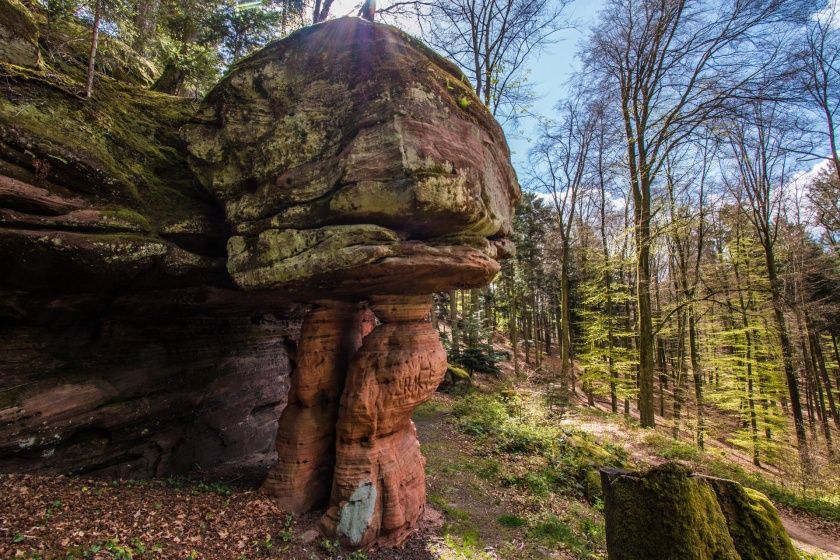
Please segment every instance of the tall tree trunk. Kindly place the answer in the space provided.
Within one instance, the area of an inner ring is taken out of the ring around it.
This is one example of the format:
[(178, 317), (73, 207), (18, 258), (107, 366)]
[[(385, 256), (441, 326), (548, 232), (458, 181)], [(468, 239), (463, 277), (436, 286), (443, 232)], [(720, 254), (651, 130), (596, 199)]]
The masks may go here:
[(667, 384), (667, 363), (664, 342), (661, 337), (657, 337), (656, 349), (657, 355), (657, 359), (659, 399), (659, 415), (664, 418), (665, 416), (665, 388)]
[(157, 25), (157, 13), (159, 0), (137, 0), (134, 18), (134, 25), (136, 34), (132, 44), (133, 50), (142, 56), (146, 56), (148, 44), (151, 39), (154, 35)]
[(449, 292), (450, 310), (450, 323), (452, 352), (452, 356), (456, 359), (460, 357), (459, 325), (457, 307), (457, 292), (453, 290)]
[(511, 311), (510, 324), (510, 334), (513, 356), (514, 370), (514, 374), (518, 376), (519, 374), (518, 347), (518, 334), (517, 323), (518, 319), (517, 312), (517, 303), (516, 296), (511, 287), (510, 292)]
[[(820, 338), (813, 328), (809, 327), (811, 335), (811, 346), (816, 370), (821, 378), (825, 392), (829, 405), (829, 410), (835, 426), (840, 430), (840, 419), (834, 397), (829, 377), (827, 371), (824, 358), (822, 351)], [(806, 323), (809, 322), (806, 317)]]
[(775, 256), (770, 240), (764, 240), (764, 254), (771, 294), (773, 310), (781, 346), (785, 376), (790, 400), (790, 405), (793, 415), (797, 440), (801, 461), (806, 470), (810, 467), (807, 444), (807, 437), (802, 410), (797, 379), (793, 364), (793, 353), (784, 312), (783, 293), (781, 283), (777, 275)]
[(752, 342), (750, 332), (746, 331), (746, 336), (747, 341), (746, 354), (747, 369), (746, 367), (748, 405), (750, 421), (750, 429), (753, 448), (753, 463), (757, 466), (761, 466), (758, 438), (757, 417), (755, 404), (752, 359)]
[(705, 420), (705, 411), (703, 389), (703, 375), (700, 364), (695, 311), (693, 304), (689, 304), (687, 312), (688, 316), (689, 350), (693, 381), (695, 393), (697, 421), (696, 432), (696, 440), (699, 449), (704, 450)]
[(92, 30), (91, 46), (89, 56), (85, 93), (85, 98), (90, 98), (92, 94), (95, 69), (95, 63), (98, 46), (99, 33), (100, 29), (102, 4), (103, 0), (97, 0), (95, 4), (93, 25)]
[[(804, 330), (801, 330), (802, 348), (804, 358), (810, 386), (813, 393), (812, 398), (817, 415), (822, 427), (829, 455), (833, 455), (832, 436), (829, 424), (828, 414), (825, 405), (825, 399), (818, 375), (813, 346), (812, 334), (809, 328), (807, 319), (806, 317), (805, 322)], [(800, 322), (800, 329), (803, 327)]]
[(570, 382), (573, 391), (574, 393), (574, 378), (573, 367), (571, 361), (571, 324), (569, 267), (568, 263), (569, 245), (569, 240), (564, 238), (562, 250), (564, 254), (561, 260), (560, 266), (561, 278), (561, 344), (560, 352), (561, 366), (561, 378), (566, 382)]
[(531, 346), (531, 317), (532, 311), (529, 309), (527, 303), (525, 309), (523, 310), (524, 334), (524, 338), (523, 342), (525, 351), (525, 362), (527, 366), (531, 364), (530, 348)]
[(655, 427), (654, 388), (654, 340), (652, 319), (651, 296), (650, 246), (649, 241), (649, 211), (647, 218), (642, 217), (637, 220), (637, 238), (636, 265), (637, 316), (638, 350), (639, 361), (638, 370), (638, 404), (641, 427)]

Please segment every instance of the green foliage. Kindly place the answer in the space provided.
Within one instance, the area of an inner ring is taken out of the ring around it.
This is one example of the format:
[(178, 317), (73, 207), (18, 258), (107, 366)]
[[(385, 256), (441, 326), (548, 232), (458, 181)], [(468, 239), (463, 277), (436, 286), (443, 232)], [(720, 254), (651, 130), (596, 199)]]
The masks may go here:
[(667, 437), (655, 432), (645, 435), (644, 444), (656, 450), (658, 455), (665, 459), (672, 460), (697, 461), (702, 457), (702, 453), (696, 446)]
[(210, 492), (225, 497), (229, 497), (232, 493), (232, 489), (229, 485), (215, 481), (200, 481), (194, 485), (194, 491), (199, 492)]
[(336, 540), (322, 539), (319, 543), (320, 550), (328, 554), (336, 554), (341, 552), (341, 547), (340, 542)]
[(469, 513), (456, 507), (452, 504), (444, 497), (438, 494), (431, 494), (428, 498), (430, 503), (440, 510), (442, 512), (449, 518), (456, 521), (466, 522), (470, 519)]
[(631, 264), (613, 255), (603, 256), (602, 248), (586, 247), (583, 268), (580, 273), (584, 279), (579, 288), (581, 297), (578, 311), (581, 334), (577, 343), (578, 351), (577, 355), (582, 371), (582, 381), (587, 390), (598, 396), (608, 396), (614, 388), (618, 399), (632, 398), (635, 390), (633, 383), (638, 359), (633, 348), (634, 331), (628, 329), (628, 322), (625, 312), (625, 304), (634, 299), (629, 286), (619, 278), (619, 270)]
[(505, 527), (512, 528), (518, 528), (523, 527), (527, 525), (527, 521), (524, 519), (518, 516), (510, 514), (505, 514), (498, 517), (497, 522), (501, 525)]
[(544, 393), (545, 404), (548, 409), (558, 420), (562, 420), (566, 413), (570, 402), (570, 391), (567, 383), (550, 383)]
[(593, 547), (588, 543), (579, 537), (572, 527), (556, 516), (550, 515), (532, 526), (528, 533), (530, 537), (552, 546), (562, 546), (572, 551), (576, 557), (585, 559), (594, 557)]
[(495, 374), (500, 373), (498, 363), (509, 358), (509, 355), (505, 352), (497, 352), (490, 344), (480, 343), (473, 346), (469, 346), (461, 352), (456, 362), (468, 371)]
[(623, 448), (607, 443), (596, 441), (591, 435), (569, 428), (558, 428), (553, 422), (532, 415), (518, 394), (509, 390), (503, 390), (493, 395), (474, 393), (463, 398), (453, 406), (453, 413), (460, 429), (466, 433), (480, 438), (485, 444), (504, 454), (540, 457), (545, 460), (545, 467), (520, 474), (498, 472), (501, 485), (522, 487), (532, 495), (545, 497), (551, 492), (563, 492), (584, 498), (594, 503), (601, 497), (600, 479), (596, 469), (607, 466), (619, 467), (627, 465), (628, 455)]

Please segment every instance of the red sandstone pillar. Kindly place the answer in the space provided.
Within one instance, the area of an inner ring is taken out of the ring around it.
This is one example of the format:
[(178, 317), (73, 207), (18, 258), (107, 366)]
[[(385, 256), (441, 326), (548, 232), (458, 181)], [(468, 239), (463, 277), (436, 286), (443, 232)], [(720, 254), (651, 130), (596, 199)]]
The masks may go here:
[(330, 505), (321, 522), (323, 533), (337, 537), (346, 545), (357, 547), (373, 544), (400, 545), (416, 527), (425, 507), (425, 464), (411, 417), (413, 410), (433, 393), (441, 381), (446, 369), (447, 357), (437, 332), (427, 320), (431, 305), (430, 296), (377, 296), (370, 299), (370, 308), (381, 322), (365, 339), (351, 361), (338, 415), (336, 447), (336, 460)]
[(361, 345), (363, 337), (373, 328), (373, 314), (360, 304), (337, 301), (319, 301), (304, 320), (296, 357), (296, 366), (292, 375), (288, 403), (280, 418), (276, 443), (278, 459), (265, 480), (262, 489), (274, 497), (285, 510), (292, 512), (303, 512), (327, 505), (330, 496), (335, 458), (335, 430), (340, 400), (350, 359)]

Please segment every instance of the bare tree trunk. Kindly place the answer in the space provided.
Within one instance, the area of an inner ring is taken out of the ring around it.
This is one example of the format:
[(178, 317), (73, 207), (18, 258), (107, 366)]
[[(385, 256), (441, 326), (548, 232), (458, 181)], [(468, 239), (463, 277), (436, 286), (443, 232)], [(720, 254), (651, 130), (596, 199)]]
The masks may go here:
[(139, 0), (137, 3), (134, 18), (134, 25), (136, 33), (132, 46), (135, 51), (142, 56), (147, 56), (147, 47), (150, 40), (154, 35), (157, 25), (157, 13), (159, 0)]
[(319, 23), (325, 21), (329, 15), (330, 10), (334, 0), (316, 0), (313, 12), (313, 23)]
[(690, 304), (688, 307), (688, 319), (689, 349), (695, 393), (697, 418), (696, 437), (698, 448), (704, 450), (705, 419), (705, 411), (703, 389), (703, 376), (700, 365), (695, 312), (694, 305)]
[(637, 313), (638, 350), (639, 356), (638, 377), (639, 393), (638, 404), (641, 427), (655, 427), (654, 390), (653, 386), (654, 374), (654, 343), (651, 302), (651, 290), (649, 210), (637, 212), (639, 216), (636, 223), (637, 231), (636, 269)]
[(101, 20), (102, 0), (97, 0), (95, 5), (91, 44), (87, 74), (85, 93), (85, 98), (90, 98), (92, 94), (95, 69), (95, 63), (98, 45), (99, 33)]
[(825, 392), (829, 405), (829, 409), (836, 428), (840, 429), (840, 419), (832, 391), (830, 380), (828, 375), (822, 350), (819, 335), (814, 331), (812, 327), (808, 327), (811, 333), (811, 346), (815, 364), (815, 368), (821, 378)]
[(457, 303), (457, 292), (453, 290), (449, 292), (450, 308), (450, 323), (452, 352), (452, 357), (456, 359), (460, 356), (459, 326), (458, 322)]
[(561, 368), (561, 378), (570, 383), (574, 393), (574, 378), (573, 367), (571, 361), (571, 335), (570, 286), (568, 260), (569, 250), (569, 241), (566, 237), (563, 242), (562, 251), (564, 255), (560, 264), (561, 280), (561, 346), (560, 350)]
[(807, 436), (802, 411), (798, 384), (793, 364), (793, 353), (784, 312), (784, 307), (782, 287), (777, 275), (775, 256), (772, 245), (767, 239), (763, 240), (765, 259), (775, 319), (781, 345), (785, 377), (787, 383), (799, 451), (803, 466), (809, 467), (810, 463), (807, 446)]
[(830, 429), (828, 415), (825, 406), (825, 402), (823, 392), (818, 377), (816, 364), (814, 358), (812, 343), (812, 337), (806, 320), (804, 326), (797, 313), (797, 319), (799, 323), (802, 351), (808, 379), (808, 385), (810, 389), (810, 399), (816, 412), (817, 417), (821, 424), (829, 453), (833, 455), (832, 437)]
[(517, 303), (515, 294), (511, 286), (509, 289), (511, 306), (510, 327), (510, 334), (513, 356), (514, 370), (514, 374), (518, 376), (519, 374), (518, 347), (518, 334), (517, 323), (518, 319), (517, 312)]

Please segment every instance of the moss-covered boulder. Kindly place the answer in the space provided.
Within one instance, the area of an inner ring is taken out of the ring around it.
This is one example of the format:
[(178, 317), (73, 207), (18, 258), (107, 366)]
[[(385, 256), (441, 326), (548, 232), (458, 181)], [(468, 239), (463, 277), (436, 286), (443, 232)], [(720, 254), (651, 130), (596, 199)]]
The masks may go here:
[(731, 481), (695, 475), (686, 467), (675, 463), (667, 463), (644, 472), (633, 472), (611, 469), (601, 470), (605, 507), (607, 546), (610, 560), (795, 560), (797, 556), (774, 507), (765, 496)]
[[(190, 118), (195, 108), (191, 101), (149, 91), (106, 76), (99, 76), (92, 100), (81, 97), (85, 75), (83, 61), (47, 58), (37, 69), (0, 62), (0, 76), (8, 92), (0, 98), (0, 285), (6, 288), (67, 291), (109, 288), (139, 283), (148, 287), (199, 284), (230, 285), (224, 260), (225, 226), (220, 210), (195, 181), (186, 164), (186, 154), (177, 129)], [(42, 35), (42, 41), (54, 56), (72, 42), (55, 29)], [(70, 24), (64, 26), (64, 33), (72, 31)]]
[(602, 471), (602, 485), (605, 501), (607, 546), (610, 560), (736, 560), (740, 558), (727, 528), (727, 521), (722, 512), (713, 489), (703, 481), (692, 477), (688, 469), (676, 464), (670, 463), (641, 474), (606, 470)]
[(0, 62), (8, 63), (19, 66), (32, 67), (38, 66), (41, 58), (38, 43), (39, 31), (34, 18), (27, 8), (18, 0), (0, 0)]
[(767, 497), (761, 493), (730, 480), (707, 477), (702, 479), (709, 484), (715, 492), (737, 550), (742, 560), (798, 560), (799, 557), (783, 526), (777, 510)]
[(342, 18), (298, 31), (238, 63), (206, 99), (193, 122), (184, 128), (192, 168), (204, 187), (220, 201), (235, 235), (230, 239), (228, 269), (237, 285), (247, 290), (270, 289), (301, 295), (316, 291), (345, 296), (379, 293), (427, 293), (457, 287), (485, 285), (499, 270), (497, 259), (508, 254), (512, 212), (520, 193), (501, 128), (455, 66), (395, 28), (355, 18)]

